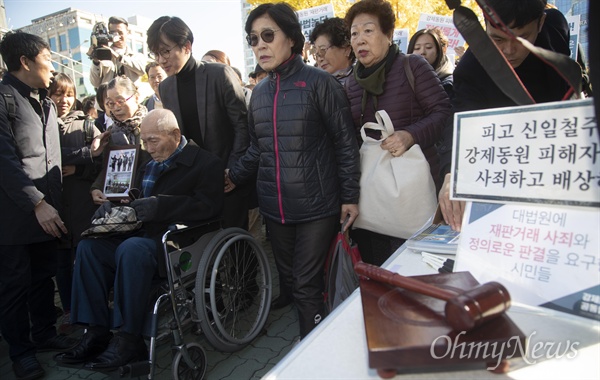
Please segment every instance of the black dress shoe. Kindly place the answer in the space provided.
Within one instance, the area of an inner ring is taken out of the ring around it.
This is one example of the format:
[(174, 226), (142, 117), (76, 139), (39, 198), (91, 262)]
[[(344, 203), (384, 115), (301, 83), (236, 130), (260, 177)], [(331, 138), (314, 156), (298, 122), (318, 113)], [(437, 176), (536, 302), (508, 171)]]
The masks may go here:
[(148, 351), (145, 342), (141, 336), (135, 336), (125, 333), (117, 333), (110, 342), (106, 350), (92, 361), (85, 364), (86, 367), (93, 370), (112, 370), (130, 363), (143, 360), (148, 360)]
[(78, 344), (78, 340), (65, 336), (57, 335), (45, 341), (40, 343), (34, 342), (37, 352), (58, 351), (63, 351), (68, 350), (74, 348)]
[(18, 380), (31, 380), (40, 378), (44, 376), (44, 371), (39, 362), (35, 356), (27, 356), (16, 361), (12, 364), (13, 370)]
[(289, 305), (293, 302), (293, 298), (292, 297), (288, 297), (282, 296), (280, 295), (271, 302), (271, 309), (274, 310), (280, 309)]
[(89, 329), (83, 336), (78, 345), (71, 350), (60, 354), (55, 357), (55, 361), (62, 364), (77, 364), (89, 361), (107, 349), (113, 335), (110, 331), (100, 333)]

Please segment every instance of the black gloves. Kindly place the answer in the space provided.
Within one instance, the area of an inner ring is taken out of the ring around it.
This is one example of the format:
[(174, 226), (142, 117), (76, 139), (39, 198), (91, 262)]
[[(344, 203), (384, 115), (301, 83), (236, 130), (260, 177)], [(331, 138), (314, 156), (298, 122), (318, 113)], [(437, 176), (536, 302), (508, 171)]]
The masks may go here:
[(130, 203), (130, 206), (134, 208), (136, 212), (138, 220), (140, 220), (143, 222), (147, 222), (152, 221), (155, 217), (157, 212), (158, 206), (158, 198), (154, 197), (149, 197), (135, 200)]
[(96, 210), (92, 217), (92, 220), (103, 218), (105, 218), (107, 213), (110, 214), (113, 205), (110, 201), (106, 201)]

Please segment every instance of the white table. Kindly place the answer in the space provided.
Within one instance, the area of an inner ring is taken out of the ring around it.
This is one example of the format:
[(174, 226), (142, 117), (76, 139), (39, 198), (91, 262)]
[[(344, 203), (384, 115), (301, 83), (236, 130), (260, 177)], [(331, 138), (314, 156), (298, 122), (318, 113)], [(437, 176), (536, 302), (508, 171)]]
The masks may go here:
[[(547, 309), (513, 304), (508, 314), (526, 336), (530, 337), (530, 348), (536, 343), (554, 343), (553, 349), (544, 351), (556, 353), (556, 348), (561, 344), (559, 352), (563, 354), (567, 345), (575, 348), (575, 358), (564, 357), (557, 359), (555, 353), (550, 360), (543, 356), (539, 358), (541, 351), (536, 352), (537, 361), (530, 354), (528, 360), (536, 364), (528, 364), (522, 359), (511, 359), (511, 371), (506, 374), (497, 375), (485, 370), (407, 374), (397, 375), (394, 379), (545, 379), (600, 379), (600, 323)], [(271, 370), (262, 378), (267, 380), (290, 379), (379, 379), (376, 370), (368, 367), (368, 353), (360, 294), (358, 289)], [(433, 269), (421, 261), (421, 255), (402, 246), (382, 267), (409, 276), (436, 273)]]

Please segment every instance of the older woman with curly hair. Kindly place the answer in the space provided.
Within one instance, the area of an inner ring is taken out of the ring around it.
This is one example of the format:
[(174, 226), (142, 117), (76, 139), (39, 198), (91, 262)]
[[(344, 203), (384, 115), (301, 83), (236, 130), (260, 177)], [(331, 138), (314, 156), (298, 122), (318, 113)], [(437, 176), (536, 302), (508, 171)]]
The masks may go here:
[(316, 24), (310, 36), (310, 41), (315, 48), (316, 60), (318, 67), (334, 75), (343, 85), (352, 72), (355, 56), (350, 45), (350, 41), (348, 36), (346, 23), (343, 19), (337, 17), (326, 19), (322, 22)]
[[(403, 55), (392, 41), (395, 22), (395, 14), (389, 2), (382, 0), (362, 0), (354, 4), (347, 12), (345, 20), (350, 29), (350, 42), (358, 61), (353, 74), (345, 85), (350, 104), (355, 126), (357, 132), (365, 122), (375, 122), (375, 113), (379, 110), (386, 110), (393, 123), (395, 132), (381, 143), (381, 148), (390, 152), (392, 156), (399, 157), (414, 144), (419, 144), (429, 164), (433, 178), (438, 180), (439, 161), (434, 144), (440, 139), (443, 126), (451, 111), (450, 102), (434, 70), (421, 55)], [(405, 240), (362, 229), (355, 229), (352, 234), (359, 246), (364, 261), (380, 266)], [(405, 73), (405, 67), (409, 68), (412, 73), (414, 89), (409, 80), (410, 74)], [(383, 204), (394, 200), (379, 199)]]

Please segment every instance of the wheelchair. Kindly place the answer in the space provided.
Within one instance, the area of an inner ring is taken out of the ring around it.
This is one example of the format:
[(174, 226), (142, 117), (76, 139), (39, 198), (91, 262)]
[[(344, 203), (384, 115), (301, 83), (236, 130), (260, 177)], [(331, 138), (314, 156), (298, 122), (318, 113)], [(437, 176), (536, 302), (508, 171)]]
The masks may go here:
[(154, 378), (156, 366), (156, 346), (161, 337), (159, 333), (159, 314), (167, 309), (172, 315), (167, 323), (172, 339), (172, 379), (203, 379), (206, 369), (206, 354), (202, 346), (195, 342), (185, 343), (183, 338), (185, 321), (197, 327), (215, 349), (226, 352), (234, 352), (245, 347), (262, 332), (269, 313), (271, 296), (271, 273), (267, 256), (259, 243), (245, 230), (238, 228), (221, 228), (220, 221), (214, 221), (195, 227), (171, 226), (162, 237), (166, 266), (166, 283), (161, 285), (161, 293), (154, 302), (151, 319), (149, 359), (119, 368), (119, 376), (124, 377), (141, 377)]

